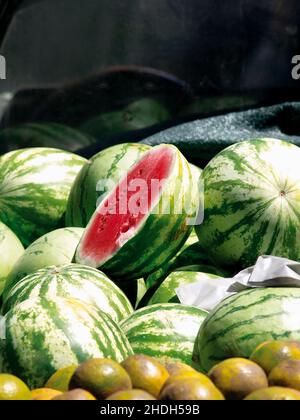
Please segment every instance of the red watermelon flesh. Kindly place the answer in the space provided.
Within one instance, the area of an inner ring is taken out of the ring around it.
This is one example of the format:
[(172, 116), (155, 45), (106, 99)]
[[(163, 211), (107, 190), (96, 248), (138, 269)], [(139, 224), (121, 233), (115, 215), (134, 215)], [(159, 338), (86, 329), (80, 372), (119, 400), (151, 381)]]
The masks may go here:
[[(80, 260), (91, 266), (100, 267), (126, 243), (130, 239), (134, 236), (135, 232), (147, 217), (152, 208), (158, 203), (163, 185), (163, 181), (169, 176), (175, 156), (172, 148), (165, 146), (161, 146), (150, 151), (132, 168), (124, 179), (120, 182), (112, 193), (99, 205), (86, 230), (79, 248)], [(143, 183), (143, 188), (139, 187), (141, 179)]]

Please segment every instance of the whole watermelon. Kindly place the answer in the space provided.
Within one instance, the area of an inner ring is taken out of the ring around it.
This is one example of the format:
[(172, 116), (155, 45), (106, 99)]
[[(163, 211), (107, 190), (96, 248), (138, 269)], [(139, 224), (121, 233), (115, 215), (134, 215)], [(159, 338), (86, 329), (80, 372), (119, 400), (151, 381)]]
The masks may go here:
[(204, 223), (196, 228), (200, 243), (217, 265), (239, 268), (244, 268), (255, 263), (258, 257), (264, 254), (285, 257), (294, 260), (300, 260), (300, 214), (298, 210), (300, 206), (300, 148), (287, 142), (271, 139), (260, 139), (238, 143), (223, 151), (214, 158), (203, 171), (202, 176), (205, 186), (205, 212)]
[(17, 237), (7, 226), (0, 222), (0, 297), (4, 289), (8, 278), (11, 271), (18, 260), (22, 256), (24, 252), (24, 248), (20, 241)]
[[(186, 241), (192, 230), (189, 220), (194, 216), (193, 195), (193, 180), (189, 164), (177, 148), (169, 145), (163, 145), (153, 148), (141, 158), (122, 181), (118, 185), (117, 189), (97, 208), (88, 225), (79, 244), (75, 256), (75, 262), (99, 268), (112, 278), (118, 280), (133, 280), (146, 276), (164, 264), (174, 256)], [(162, 177), (164, 182), (157, 195), (153, 194), (149, 200), (150, 193), (147, 188), (146, 202), (147, 206), (145, 213), (132, 214), (128, 204), (135, 195), (125, 194), (126, 204), (126, 210), (125, 215), (118, 211), (110, 213), (105, 210), (110, 199), (128, 189), (131, 183), (142, 178), (148, 188), (152, 181), (161, 181), (157, 174)], [(104, 209), (106, 214), (101, 214)]]
[(212, 264), (207, 255), (203, 250), (198, 241), (194, 228), (190, 236), (184, 245), (176, 255), (157, 270), (152, 273), (145, 278), (147, 288), (146, 292), (140, 301), (138, 307), (142, 307), (148, 305), (150, 300), (156, 291), (167, 277), (173, 272), (178, 270), (182, 270), (182, 267), (192, 266), (192, 271), (196, 272), (204, 270), (203, 266), (210, 268), (210, 272), (215, 273), (224, 277), (228, 277), (228, 273), (223, 270), (213, 267)]
[(46, 147), (57, 148), (69, 151), (74, 152), (90, 145), (95, 142), (95, 139), (86, 134), (67, 126), (55, 123), (29, 123), (20, 126), (7, 128), (1, 131), (0, 132), (0, 149), (1, 153), (5, 153), (22, 148), (33, 147)]
[(117, 184), (126, 173), (151, 147), (135, 143), (128, 143), (113, 146), (102, 151), (93, 157), (87, 162), (78, 175), (72, 188), (68, 202), (66, 214), (66, 226), (86, 227), (95, 211), (97, 206), (100, 202), (100, 197), (110, 191), (108, 185), (101, 186), (101, 181), (111, 180)]
[(28, 275), (34, 273), (40, 269), (50, 266), (61, 266), (71, 263), (76, 249), (83, 232), (83, 228), (60, 228), (44, 235), (31, 244), (25, 251), (21, 258), (17, 262), (14, 266), (7, 280), (3, 294), (4, 300), (11, 289), (13, 287), (22, 279)]
[(110, 280), (101, 272), (92, 268), (75, 264), (70, 264), (60, 267), (50, 267), (36, 271), (34, 274), (29, 275), (18, 282), (10, 291), (6, 296), (3, 303), (2, 311), (3, 315), (16, 305), (26, 300), (38, 297), (50, 300), (57, 297), (78, 299), (90, 304), (108, 314), (114, 321), (118, 322), (130, 315), (133, 311), (131, 304), (123, 292)]
[(150, 274), (146, 279), (146, 284), (148, 288), (153, 286), (158, 285), (171, 273), (179, 268), (183, 266), (190, 265), (194, 265), (205, 264), (209, 263), (208, 258), (206, 254), (202, 249), (198, 241), (198, 238), (196, 234), (194, 228), (191, 234), (185, 244), (173, 258), (162, 266), (156, 271)]
[(132, 354), (132, 349), (125, 335), (113, 320), (103, 312), (78, 300), (58, 298), (49, 300), (43, 298), (27, 300), (12, 308), (6, 316), (5, 341), (4, 351), (5, 355), (5, 365), (9, 372), (24, 380), (32, 388), (42, 387), (53, 373), (61, 368), (72, 365), (78, 365), (91, 358), (111, 358), (119, 363)]
[(206, 371), (222, 360), (237, 357), (248, 358), (258, 345), (269, 340), (300, 340), (300, 288), (258, 288), (244, 291), (228, 298), (219, 304), (208, 316), (201, 326), (197, 340), (197, 351), (198, 365)]
[(200, 185), (200, 181), (202, 173), (202, 169), (201, 169), (195, 165), (191, 164), (190, 163), (190, 167), (193, 180), (194, 184), (194, 190), (193, 194), (195, 202), (196, 202), (197, 199), (200, 205), (200, 195), (199, 191)]
[(195, 342), (200, 326), (206, 317), (207, 313), (197, 308), (174, 303), (166, 303), (162, 304), (152, 305), (137, 311), (121, 322), (121, 326), (127, 337), (133, 349), (136, 354), (145, 354), (154, 357), (161, 358), (166, 357), (181, 361), (193, 366), (193, 358)]
[(56, 149), (44, 148), (34, 148), (30, 149), (24, 149), (7, 153), (0, 158), (0, 220), (8, 226), (16, 234), (23, 244), (27, 246), (40, 236), (59, 227), (62, 223), (71, 187), (76, 177), (86, 160), (76, 155)]
[(108, 135), (141, 129), (155, 125), (165, 121), (171, 118), (170, 112), (168, 110), (164, 105), (157, 100), (145, 97), (131, 103), (123, 109), (104, 113), (94, 117), (84, 123), (80, 127), (81, 130), (98, 138)]
[(183, 285), (202, 282), (200, 280), (207, 279), (215, 280), (223, 276), (221, 275), (211, 274), (209, 270), (216, 273), (219, 271), (213, 267), (202, 265), (204, 266), (196, 266), (197, 270), (203, 270), (202, 272), (198, 271), (186, 271), (190, 269), (189, 267), (180, 269), (172, 273), (166, 278), (155, 292), (149, 302), (149, 305), (155, 304), (168, 303), (168, 302), (179, 303), (179, 300), (176, 293), (176, 289)]
[(141, 279), (126, 281), (115, 281), (115, 284), (123, 291), (130, 301), (133, 307), (137, 308), (138, 305), (147, 291), (147, 289), (145, 281), (143, 278), (139, 278)]

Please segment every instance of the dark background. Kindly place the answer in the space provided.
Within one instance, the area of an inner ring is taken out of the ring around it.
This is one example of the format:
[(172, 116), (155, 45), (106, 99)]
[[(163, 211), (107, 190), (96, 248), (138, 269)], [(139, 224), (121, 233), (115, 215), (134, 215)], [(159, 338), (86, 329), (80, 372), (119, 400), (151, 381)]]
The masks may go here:
[(197, 92), (245, 92), (249, 90), (273, 89), (299, 91), (300, 81), (293, 81), (291, 74), (293, 55), (300, 54), (300, 0), (125, 0), (58, 0), (30, 1), (23, 0), (24, 8), (18, 12), (12, 21), (2, 45), (1, 52), (7, 59), (7, 80), (0, 83), (0, 91), (14, 91), (27, 86), (60, 84), (85, 77), (109, 66), (129, 64), (148, 66), (167, 71), (190, 83)]

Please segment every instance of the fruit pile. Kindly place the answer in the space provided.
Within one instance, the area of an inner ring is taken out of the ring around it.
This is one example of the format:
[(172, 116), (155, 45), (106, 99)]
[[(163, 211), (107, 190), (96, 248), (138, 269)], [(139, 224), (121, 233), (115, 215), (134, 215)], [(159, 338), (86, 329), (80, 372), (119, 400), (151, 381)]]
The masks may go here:
[(127, 357), (122, 363), (118, 363), (111, 359), (89, 359), (78, 366), (74, 365), (64, 367), (55, 372), (46, 382), (43, 387), (30, 391), (26, 384), (15, 376), (6, 374), (0, 374), (0, 400), (141, 400), (165, 400), (169, 401), (190, 400), (300, 400), (300, 342), (286, 341), (270, 341), (262, 344), (255, 349), (250, 359), (238, 358), (227, 359), (215, 365), (207, 375), (203, 374), (186, 364), (167, 357), (157, 359), (146, 355), (138, 354)]
[[(245, 290), (226, 299), (209, 313), (199, 308), (180, 304), (176, 293), (177, 287), (205, 280), (214, 283), (222, 277), (230, 277), (255, 262), (260, 255), (266, 254), (300, 260), (300, 220), (298, 208), (300, 203), (300, 148), (272, 138), (239, 143), (218, 154), (202, 171), (189, 163), (176, 147), (165, 144), (153, 147), (140, 144), (121, 144), (102, 151), (88, 161), (74, 154), (56, 149), (34, 148), (9, 152), (0, 158), (0, 286), (1, 306), (0, 331), (0, 399), (159, 399), (163, 400), (250, 399), (300, 399), (300, 314), (299, 309), (300, 289), (296, 287), (270, 287)], [(204, 203), (205, 217), (201, 226), (196, 223), (200, 201)], [(199, 187), (200, 179), (204, 184), (204, 194)]]

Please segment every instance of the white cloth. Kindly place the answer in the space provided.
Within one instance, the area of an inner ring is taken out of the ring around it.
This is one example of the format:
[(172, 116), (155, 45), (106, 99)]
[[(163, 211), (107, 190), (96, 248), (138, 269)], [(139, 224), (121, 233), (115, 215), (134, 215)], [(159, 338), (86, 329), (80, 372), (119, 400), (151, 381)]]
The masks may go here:
[(176, 291), (178, 297), (181, 303), (188, 305), (195, 306), (204, 310), (210, 311), (224, 299), (236, 293), (249, 288), (268, 287), (300, 287), (300, 263), (289, 259), (271, 256), (260, 256), (253, 267), (250, 267), (242, 271), (232, 278), (207, 279), (200, 282), (181, 286)]

